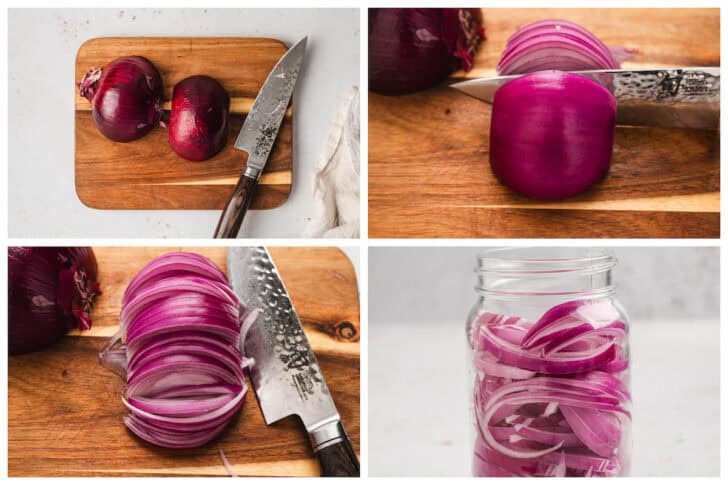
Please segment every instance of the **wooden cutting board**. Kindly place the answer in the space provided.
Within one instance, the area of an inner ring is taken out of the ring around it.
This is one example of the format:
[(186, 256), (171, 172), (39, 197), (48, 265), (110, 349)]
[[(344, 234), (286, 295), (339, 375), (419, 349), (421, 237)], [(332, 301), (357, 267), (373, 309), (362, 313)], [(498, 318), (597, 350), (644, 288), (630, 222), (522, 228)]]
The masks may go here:
[[(45, 350), (8, 359), (8, 476), (228, 476), (220, 456), (222, 450), (237, 474), (270, 476), (315, 475), (319, 473), (318, 463), (311, 453), (307, 435), (297, 418), (290, 417), (270, 426), (265, 425), (253, 391), (249, 390), (242, 410), (222, 435), (206, 446), (190, 450), (168, 450), (149, 445), (127, 430), (122, 421), (127, 412), (120, 399), (124, 384), (120, 377), (100, 366), (97, 357), (110, 336), (117, 330), (121, 296), (129, 282), (139, 269), (156, 256), (179, 248), (96, 248), (103, 293), (92, 311), (93, 327), (89, 332), (71, 334)], [(356, 275), (347, 257), (336, 248), (270, 248), (313, 348), (355, 450), (359, 452), (360, 422), (359, 302)], [(185, 248), (208, 256), (225, 269), (225, 248)]]
[[(145, 56), (158, 68), (164, 83), (164, 107), (168, 118), (172, 90), (178, 82), (191, 75), (203, 74), (216, 78), (231, 96), (231, 113), (227, 143), (224, 149), (214, 157), (202, 162), (187, 161), (179, 156), (169, 147), (166, 128), (158, 127), (142, 138), (128, 143), (112, 142), (99, 132), (92, 119), (90, 103), (75, 90), (75, 187), (80, 200), (89, 207), (100, 209), (222, 209), (227, 202), (247, 161), (247, 153), (232, 148), (245, 116), (270, 71), (287, 49), (281, 41), (258, 38), (150, 38), (131, 37), (127, 38), (96, 38), (85, 42), (78, 51), (75, 72), (76, 84), (91, 67), (105, 66), (118, 57), (129, 55)], [(252, 209), (269, 209), (279, 206), (288, 198), (292, 177), (292, 110), (290, 106), (252, 202)]]
[(572, 20), (592, 31), (608, 45), (639, 49), (638, 59), (623, 63), (623, 67), (672, 66), (716, 66), (720, 64), (719, 40), (720, 14), (718, 9), (483, 9), (487, 39), (481, 46), (471, 73), (458, 72), (440, 86), (412, 95), (384, 96), (369, 92), (369, 237), (478, 238), (540, 238), (719, 237), (719, 134), (711, 131), (641, 127), (617, 127), (612, 164), (608, 176), (585, 193), (559, 202), (541, 202), (519, 196), (498, 182), (488, 165), (491, 106), (447, 87), (462, 78), (495, 75), (495, 66), (508, 38), (521, 24), (554, 17)]

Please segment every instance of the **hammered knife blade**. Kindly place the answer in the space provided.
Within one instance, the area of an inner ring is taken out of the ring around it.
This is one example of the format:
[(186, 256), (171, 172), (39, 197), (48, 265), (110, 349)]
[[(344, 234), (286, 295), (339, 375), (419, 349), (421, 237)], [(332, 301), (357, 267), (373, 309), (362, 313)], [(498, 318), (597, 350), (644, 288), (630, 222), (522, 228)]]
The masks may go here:
[(307, 37), (304, 37), (284, 54), (269, 74), (246, 117), (233, 147), (248, 153), (246, 168), (241, 175), (232, 195), (223, 211), (214, 234), (214, 238), (236, 238), (248, 208), (253, 199), (256, 186), (266, 164), (289, 104), (302, 64), (306, 48)]
[[(720, 67), (683, 67), (660, 69), (630, 69), (575, 71), (570, 72), (592, 79), (609, 88), (617, 100), (617, 123), (623, 125), (653, 126), (707, 129), (716, 129), (718, 125), (720, 102)], [(456, 83), (450, 86), (474, 97), (492, 103), (496, 91), (505, 84), (524, 75), (514, 75), (475, 79)]]
[(301, 326), (300, 321), (276, 266), (265, 247), (234, 247), (228, 249), (227, 265), (229, 278), (238, 297), (248, 308), (259, 312), (245, 339), (243, 354), (255, 360), (250, 369), (250, 377), (266, 424), (270, 425), (287, 416), (296, 415), (301, 419), (308, 433), (313, 449), (321, 464), (322, 476), (359, 476), (359, 462), (341, 422), (339, 415), (315, 355)]

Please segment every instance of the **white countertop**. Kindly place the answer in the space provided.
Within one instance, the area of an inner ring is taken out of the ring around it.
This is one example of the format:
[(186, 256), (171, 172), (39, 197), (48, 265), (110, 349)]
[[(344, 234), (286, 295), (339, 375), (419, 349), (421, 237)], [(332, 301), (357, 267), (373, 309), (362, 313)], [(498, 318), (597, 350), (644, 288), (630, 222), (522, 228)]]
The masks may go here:
[(294, 140), (294, 180), (289, 200), (279, 208), (248, 213), (241, 231), (242, 237), (299, 237), (308, 218), (313, 212), (313, 170), (323, 149), (342, 96), (352, 87), (359, 84), (359, 9), (241, 9), (237, 10), (119, 9), (35, 9), (17, 10), (8, 13), (9, 67), (9, 166), (8, 230), (11, 238), (52, 237), (77, 238), (210, 237), (219, 218), (219, 211), (107, 211), (91, 209), (83, 205), (76, 195), (74, 185), (74, 70), (76, 51), (85, 40), (101, 36), (227, 36), (273, 37), (290, 44), (308, 35), (307, 57), (302, 76), (297, 83)]
[[(371, 322), (369, 328), (369, 472), (371, 476), (468, 476), (471, 470), (469, 404), (469, 385), (466, 368), (464, 322), (447, 322), (440, 324), (399, 324), (391, 322)], [(720, 471), (720, 390), (719, 323), (715, 321), (692, 322), (676, 321), (640, 321), (632, 323), (630, 336), (632, 365), (633, 423), (632, 476), (717, 476)]]

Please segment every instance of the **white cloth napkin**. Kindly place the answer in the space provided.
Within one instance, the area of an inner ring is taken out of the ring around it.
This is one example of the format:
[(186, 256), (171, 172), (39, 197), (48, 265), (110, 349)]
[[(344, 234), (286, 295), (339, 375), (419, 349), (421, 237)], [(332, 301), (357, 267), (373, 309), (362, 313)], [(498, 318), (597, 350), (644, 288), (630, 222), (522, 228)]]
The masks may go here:
[(359, 150), (360, 131), (359, 108), (359, 88), (353, 87), (345, 96), (336, 118), (332, 125), (329, 137), (322, 157), (317, 164), (314, 182), (314, 197), (316, 201), (316, 210), (310, 221), (306, 225), (303, 236), (308, 237), (341, 238), (358, 238), (360, 233), (359, 224), (360, 209), (359, 200), (359, 169), (360, 165)]

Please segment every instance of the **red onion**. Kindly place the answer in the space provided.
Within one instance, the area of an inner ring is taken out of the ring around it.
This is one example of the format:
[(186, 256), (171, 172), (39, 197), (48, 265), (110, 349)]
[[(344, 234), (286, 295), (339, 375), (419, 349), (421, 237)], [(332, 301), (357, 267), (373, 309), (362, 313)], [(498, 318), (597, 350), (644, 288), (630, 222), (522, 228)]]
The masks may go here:
[(496, 175), (502, 182), (521, 194), (538, 199), (562, 199), (586, 190), (606, 174), (610, 166), (616, 119), (616, 99), (600, 82), (561, 71), (607, 69), (620, 67), (611, 50), (589, 31), (571, 22), (560, 20), (546, 20), (525, 25), (509, 38), (497, 67), (500, 75), (532, 73), (502, 86), (495, 94), (492, 108), (490, 163)]
[(227, 137), (230, 102), (229, 95), (220, 83), (208, 76), (197, 75), (185, 79), (176, 85), (173, 93), (169, 132), (169, 143), (173, 150), (179, 155), (189, 160), (200, 161), (210, 158), (219, 152), (225, 145)]
[(624, 451), (630, 414), (631, 398), (627, 386), (626, 327), (612, 303), (605, 300), (576, 300), (558, 305), (549, 310), (535, 324), (521, 318), (484, 312), (478, 317), (472, 329), (471, 340), (475, 353), (476, 376), (474, 399), (478, 435), (475, 446), (474, 473), (479, 476), (616, 476), (624, 474), (628, 465)]
[(485, 38), (481, 11), (477, 9), (437, 8), (430, 9), (386, 8), (369, 8), (369, 86), (372, 91), (383, 94), (398, 94), (409, 93), (428, 88), (444, 80), (449, 74), (458, 69), (471, 70), (473, 61), (473, 56), (480, 42)]
[(610, 49), (589, 31), (574, 23), (562, 20), (545, 20), (525, 25), (509, 38), (497, 66), (498, 75), (520, 74), (544, 70), (557, 69), (565, 71), (605, 69), (614, 69), (619, 67)]
[(140, 138), (149, 132), (160, 121), (162, 96), (162, 79), (156, 67), (146, 58), (138, 56), (118, 58), (104, 68), (94, 68), (84, 75), (79, 85), (79, 93), (92, 103), (92, 115), (98, 130), (109, 139), (120, 142), (128, 142)]
[(70, 329), (77, 328), (88, 330), (92, 324), (90, 313), (95, 298), (100, 292), (97, 276), (97, 264), (92, 248), (80, 247), (8, 247), (8, 345), (10, 354), (20, 354), (45, 348), (60, 338)]
[(507, 83), (496, 91), (493, 102), (490, 137), (490, 165), (500, 181), (523, 195), (540, 199), (561, 199), (584, 191), (604, 176), (610, 167), (616, 119), (616, 100), (608, 90), (599, 84), (584, 77), (559, 71), (543, 71), (529, 74)]
[[(130, 283), (123, 297), (119, 332), (110, 341), (101, 355), (101, 362), (127, 379), (127, 384), (122, 401), (131, 412), (123, 421), (134, 434), (151, 443), (165, 448), (189, 448), (203, 445), (219, 435), (242, 406), (247, 387), (243, 371), (251, 363), (241, 355), (241, 341), (256, 318), (258, 312), (248, 310), (238, 301), (225, 276), (210, 260), (194, 253), (177, 252), (160, 256), (145, 266)], [(122, 339), (125, 343), (118, 349), (114, 348)]]

